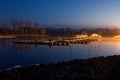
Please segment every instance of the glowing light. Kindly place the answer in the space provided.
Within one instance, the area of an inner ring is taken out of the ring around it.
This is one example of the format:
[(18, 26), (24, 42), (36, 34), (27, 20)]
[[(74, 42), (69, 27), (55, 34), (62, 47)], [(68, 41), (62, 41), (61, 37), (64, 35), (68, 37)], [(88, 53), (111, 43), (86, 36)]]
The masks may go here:
[(98, 34), (95, 33), (91, 34), (91, 37), (101, 38), (102, 37)]
[(87, 38), (89, 36), (82, 34), (78, 35), (77, 34), (74, 38), (78, 39), (83, 38)]
[(115, 35), (117, 36), (113, 36), (113, 38), (118, 39), (120, 39), (120, 35)]
[(120, 41), (120, 35), (116, 35), (115, 37), (114, 35), (112, 39), (115, 41)]

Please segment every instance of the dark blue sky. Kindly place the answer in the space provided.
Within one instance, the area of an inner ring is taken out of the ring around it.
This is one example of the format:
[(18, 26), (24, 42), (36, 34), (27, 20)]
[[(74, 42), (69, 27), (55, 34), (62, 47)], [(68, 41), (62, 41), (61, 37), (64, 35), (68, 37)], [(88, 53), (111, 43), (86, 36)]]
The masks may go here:
[(93, 26), (97, 27), (106, 26), (110, 26), (119, 27), (120, 25), (120, 0), (0, 0), (0, 24), (5, 22), (9, 23), (11, 19), (16, 18), (16, 19), (25, 21), (26, 20), (30, 20), (34, 22), (38, 22), (41, 24), (58, 25), (56, 24), (63, 25), (67, 25), (84, 26)]

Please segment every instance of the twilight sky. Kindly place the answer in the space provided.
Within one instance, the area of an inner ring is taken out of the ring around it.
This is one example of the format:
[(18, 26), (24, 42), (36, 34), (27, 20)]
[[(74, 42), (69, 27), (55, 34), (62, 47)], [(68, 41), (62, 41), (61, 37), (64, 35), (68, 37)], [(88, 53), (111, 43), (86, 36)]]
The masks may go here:
[(105, 26), (120, 27), (120, 0), (0, 0), (0, 24), (7, 22), (6, 23), (10, 22), (11, 19), (16, 18), (16, 19), (25, 21), (26, 20), (30, 20), (33, 22), (39, 22), (40, 24), (59, 25), (67, 25), (84, 26), (103, 27)]

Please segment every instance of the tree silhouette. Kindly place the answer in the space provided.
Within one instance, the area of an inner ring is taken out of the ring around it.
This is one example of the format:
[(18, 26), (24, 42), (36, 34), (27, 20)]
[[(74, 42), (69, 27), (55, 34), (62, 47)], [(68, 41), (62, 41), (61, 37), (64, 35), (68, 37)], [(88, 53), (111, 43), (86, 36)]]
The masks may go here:
[(26, 34), (31, 34), (32, 29), (31, 31), (32, 25), (32, 24), (30, 20), (28, 21), (26, 21), (25, 24), (26, 30)]
[(6, 25), (5, 23), (1, 25), (2, 33), (2, 34), (6, 35), (7, 33), (7, 23)]
[(46, 33), (44, 29), (41, 30), (41, 35), (44, 36), (45, 34)]
[(40, 24), (36, 22), (34, 28), (35, 26), (35, 33), (37, 36), (38, 33), (39, 25)]
[(13, 29), (13, 34), (16, 34), (18, 27), (18, 23), (17, 19), (12, 19), (11, 22)]
[(24, 22), (21, 20), (20, 19), (19, 26), (19, 30), (20, 34), (24, 35)]

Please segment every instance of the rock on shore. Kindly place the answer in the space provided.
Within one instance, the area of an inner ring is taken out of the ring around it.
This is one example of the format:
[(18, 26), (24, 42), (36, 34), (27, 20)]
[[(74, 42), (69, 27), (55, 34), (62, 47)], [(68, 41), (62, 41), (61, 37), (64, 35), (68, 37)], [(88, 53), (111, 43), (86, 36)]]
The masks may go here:
[(14, 69), (10, 70), (1, 71), (0, 74), (0, 80), (120, 80), (120, 56), (110, 56), (106, 57), (102, 57), (94, 58), (83, 60), (74, 60), (67, 62), (60, 62), (56, 64), (52, 64), (44, 65), (45, 64), (36, 65), (26, 68), (22, 67), (18, 67)]

